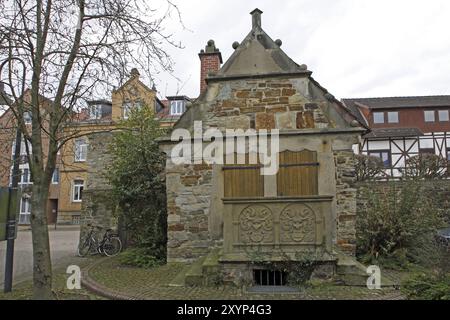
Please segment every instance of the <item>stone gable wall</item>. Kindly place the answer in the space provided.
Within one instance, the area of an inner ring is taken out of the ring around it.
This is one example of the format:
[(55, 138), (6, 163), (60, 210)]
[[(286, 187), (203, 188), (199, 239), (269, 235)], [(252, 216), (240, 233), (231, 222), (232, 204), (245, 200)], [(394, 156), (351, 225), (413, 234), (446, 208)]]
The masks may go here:
[[(333, 227), (332, 236), (343, 251), (354, 254), (355, 242), (356, 190), (350, 185), (354, 180), (353, 153), (350, 149), (353, 140), (357, 141), (357, 134), (353, 134), (345, 141), (336, 137), (338, 141), (333, 155), (334, 139), (326, 136), (333, 145), (328, 150), (321, 137), (320, 130), (342, 126), (341, 120), (336, 120), (333, 102), (328, 99), (325, 93), (313, 85), (307, 77), (294, 79), (276, 78), (236, 80), (210, 84), (203, 98), (192, 106), (185, 119), (181, 118), (181, 127), (192, 128), (192, 120), (203, 120), (203, 130), (213, 127), (224, 131), (228, 129), (263, 129), (298, 130), (317, 131), (315, 135), (293, 137), (291, 143), (301, 144), (302, 139), (308, 139), (310, 145), (315, 145), (319, 142), (318, 152), (329, 153), (330, 167), (334, 156), (336, 167), (337, 190), (336, 203), (333, 208), (338, 229)], [(175, 165), (168, 159), (166, 165), (166, 173), (168, 212), (168, 261), (191, 261), (205, 255), (213, 248), (223, 244), (223, 222), (224, 208), (222, 200), (223, 194), (223, 179), (220, 168), (203, 165)], [(334, 191), (334, 169), (329, 176), (325, 174), (324, 179), (332, 183)], [(170, 145), (164, 145), (165, 152), (170, 152)], [(293, 149), (303, 149), (298, 145), (293, 145)]]
[(222, 129), (289, 129), (320, 129), (333, 127), (323, 110), (328, 109), (329, 102), (322, 96), (313, 97), (313, 91), (309, 87), (309, 79), (259, 79), (243, 80), (220, 83), (215, 102), (211, 103), (208, 113), (209, 117), (205, 125), (209, 127), (218, 127)]

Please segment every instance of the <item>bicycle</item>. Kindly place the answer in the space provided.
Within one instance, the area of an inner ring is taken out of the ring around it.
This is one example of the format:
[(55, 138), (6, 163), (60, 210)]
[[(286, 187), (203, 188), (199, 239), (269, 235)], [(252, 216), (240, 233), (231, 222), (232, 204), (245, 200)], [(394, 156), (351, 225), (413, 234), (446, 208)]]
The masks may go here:
[[(114, 234), (112, 229), (107, 229), (104, 234), (102, 240), (99, 242), (95, 235), (95, 229), (103, 229), (101, 228), (92, 226), (87, 236), (79, 243), (78, 250), (78, 256), (83, 257), (87, 256), (89, 253), (96, 254), (104, 254), (110, 257), (114, 256), (120, 253), (122, 249), (122, 244), (117, 234)], [(92, 253), (94, 247), (96, 252)]]

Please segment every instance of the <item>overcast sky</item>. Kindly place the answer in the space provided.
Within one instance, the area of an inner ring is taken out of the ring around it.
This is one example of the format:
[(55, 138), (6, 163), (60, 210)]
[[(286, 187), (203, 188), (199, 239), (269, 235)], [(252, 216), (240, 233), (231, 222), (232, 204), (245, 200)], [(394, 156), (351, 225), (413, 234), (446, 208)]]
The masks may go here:
[(199, 75), (200, 65), (198, 54), (209, 39), (214, 39), (221, 52), (225, 62), (231, 54), (233, 41), (242, 41), (251, 28), (250, 11), (257, 7), (263, 11), (262, 27), (274, 40), (280, 38), (283, 42), (282, 49), (298, 64), (306, 64), (316, 80), (338, 98), (355, 97), (450, 94), (450, 0), (376, 0), (245, 0), (173, 0), (180, 8), (184, 24), (188, 30), (184, 30), (175, 21), (168, 27), (175, 32), (173, 38), (182, 42), (184, 49), (169, 49), (175, 63), (175, 74), (182, 82), (177, 81), (167, 74), (156, 75), (156, 84), (161, 96), (176, 94), (179, 87), (185, 85), (178, 93), (197, 98), (199, 91)]

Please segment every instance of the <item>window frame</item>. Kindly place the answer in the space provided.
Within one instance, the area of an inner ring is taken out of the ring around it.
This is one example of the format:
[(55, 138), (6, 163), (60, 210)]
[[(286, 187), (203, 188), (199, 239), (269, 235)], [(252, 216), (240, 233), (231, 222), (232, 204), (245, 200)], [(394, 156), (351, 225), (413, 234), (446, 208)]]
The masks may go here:
[[(83, 202), (82, 201), (82, 195), (84, 188), (84, 180), (80, 179), (74, 179), (72, 183), (72, 202), (77, 203)], [(78, 196), (76, 199), (75, 196), (78, 195)], [(78, 192), (77, 190), (78, 188)]]
[[(386, 121), (385, 112), (373, 112), (373, 123), (376, 124), (382, 124), (386, 123)], [(381, 121), (376, 121), (376, 115), (381, 115), (382, 117), (382, 121), (380, 122)]]
[[(398, 124), (400, 122), (399, 115), (399, 111), (391, 111), (387, 112), (387, 123), (392, 124)], [(396, 117), (396, 121), (391, 121), (390, 117), (392, 116), (390, 115), (395, 115)]]
[[(51, 184), (55, 185), (59, 184), (60, 176), (59, 168), (55, 168), (55, 169), (52, 175)], [(55, 180), (55, 175), (57, 178), (57, 180)], [(56, 175), (54, 174), (57, 173)]]
[[(30, 167), (24, 167), (19, 169), (20, 173), (20, 179), (18, 183), (21, 186), (26, 186), (32, 184), (33, 184), (31, 177), (31, 170), (28, 168)], [(26, 171), (26, 175), (25, 173)]]
[[(27, 215), (31, 214), (31, 198), (27, 197), (21, 197), (20, 208), (20, 214), (23, 215)], [(24, 205), (25, 207), (25, 209), (29, 211), (23, 211)], [(24, 201), (25, 200), (27, 201)]]
[[(369, 150), (368, 152), (368, 156), (371, 157), (376, 157), (380, 159), (383, 163), (384, 168), (391, 168), (392, 166), (392, 157), (391, 150), (387, 149), (381, 149), (377, 150)], [(388, 157), (389, 165), (386, 165), (383, 159), (382, 155), (383, 153), (387, 153)], [(374, 154), (378, 154), (378, 156), (376, 155)]]
[(122, 116), (124, 120), (125, 120), (129, 119), (131, 111), (134, 109), (140, 110), (142, 107), (142, 103), (139, 101), (131, 102), (133, 101), (127, 101), (122, 104)]
[(182, 115), (185, 111), (185, 101), (183, 100), (173, 100), (171, 101), (170, 102), (170, 115), (175, 115), (173, 116)]
[[(435, 110), (424, 110), (424, 122), (427, 123), (435, 123), (436, 121), (436, 114)], [(431, 114), (433, 115), (432, 120), (427, 120), (427, 114), (431, 115)]]
[(102, 113), (103, 109), (101, 104), (93, 104), (88, 107), (89, 119), (92, 120), (100, 120), (102, 117)]
[[(88, 144), (86, 140), (87, 139), (76, 139), (74, 142), (74, 162), (79, 163), (88, 161), (87, 160)], [(84, 158), (82, 157), (84, 154)], [(83, 151), (84, 148), (84, 153)]]
[[(450, 115), (449, 110), (438, 110), (438, 118), (439, 122), (449, 122), (450, 120)], [(441, 119), (441, 113), (443, 113), (444, 111), (446, 115), (446, 119), (444, 120)]]

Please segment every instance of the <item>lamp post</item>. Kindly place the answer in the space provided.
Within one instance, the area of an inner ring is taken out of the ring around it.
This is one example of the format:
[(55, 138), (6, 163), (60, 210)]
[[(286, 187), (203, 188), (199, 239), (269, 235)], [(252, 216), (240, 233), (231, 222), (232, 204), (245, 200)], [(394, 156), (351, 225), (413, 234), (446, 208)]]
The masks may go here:
[[(17, 193), (9, 192), (9, 199), (8, 218), (7, 227), (7, 245), (5, 266), (4, 293), (12, 292), (13, 272), (14, 248), (16, 234), (16, 215), (12, 213), (12, 205), (13, 201), (12, 196)], [(11, 186), (11, 190), (18, 190), (18, 185), (20, 173), (19, 168), (22, 135), (18, 123), (17, 124), (13, 162), (13, 166)], [(3, 67), (8, 63), (11, 70), (11, 62), (15, 60), (21, 63), (23, 68), (22, 87), (21, 95), (24, 93), (25, 85), (26, 67), (24, 61), (16, 57), (11, 57), (3, 62), (0, 66), (0, 83)], [(19, 114), (23, 114), (22, 98), (21, 101), (17, 101)], [(11, 84), (6, 84), (11, 87), (13, 91)]]

